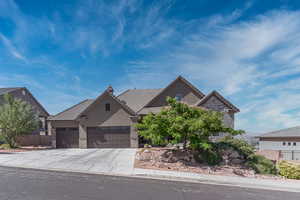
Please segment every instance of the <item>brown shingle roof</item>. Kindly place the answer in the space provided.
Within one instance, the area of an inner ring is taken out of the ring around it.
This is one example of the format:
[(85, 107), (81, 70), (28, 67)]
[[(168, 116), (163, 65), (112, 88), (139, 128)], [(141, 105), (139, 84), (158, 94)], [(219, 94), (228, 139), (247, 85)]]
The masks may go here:
[(118, 96), (117, 98), (124, 102), (129, 107), (136, 112), (143, 108), (146, 104), (150, 101), (162, 91), (162, 89), (131, 89), (133, 90), (128, 90)]
[(94, 100), (92, 99), (87, 99), (83, 101), (61, 112), (53, 116), (51, 116), (47, 119), (52, 120), (75, 120), (80, 113), (85, 110), (88, 106), (94, 102)]

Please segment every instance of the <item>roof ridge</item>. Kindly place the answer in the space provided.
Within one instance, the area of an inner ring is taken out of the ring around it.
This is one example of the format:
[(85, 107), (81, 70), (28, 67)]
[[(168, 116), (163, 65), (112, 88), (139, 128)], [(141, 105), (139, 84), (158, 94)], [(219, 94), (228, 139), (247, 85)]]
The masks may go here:
[(52, 118), (57, 116), (65, 112), (70, 110), (79, 105), (89, 100), (94, 100), (92, 99), (86, 99), (82, 101), (64, 110), (60, 112), (55, 115), (50, 116), (51, 118), (52, 116)]
[(122, 95), (123, 95), (129, 91), (131, 90), (129, 89), (128, 89), (124, 91), (118, 95), (116, 96), (118, 97)]

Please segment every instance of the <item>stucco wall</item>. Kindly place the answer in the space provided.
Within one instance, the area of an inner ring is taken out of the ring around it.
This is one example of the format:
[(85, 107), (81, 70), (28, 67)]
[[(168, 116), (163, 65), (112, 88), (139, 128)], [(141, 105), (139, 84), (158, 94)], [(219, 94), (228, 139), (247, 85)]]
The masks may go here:
[[(130, 116), (119, 103), (106, 93), (102, 98), (98, 100), (98, 102), (94, 105), (85, 113), (84, 113), (87, 117), (86, 126), (130, 126), (131, 123)], [(110, 111), (105, 111), (105, 105), (106, 103), (110, 103)]]
[(156, 107), (163, 106), (167, 105), (166, 98), (169, 96), (174, 98), (176, 95), (177, 94), (181, 94), (182, 96), (182, 101), (190, 105), (192, 105), (196, 103), (196, 102), (200, 100), (200, 98), (199, 94), (192, 90), (191, 88), (181, 81), (176, 81), (166, 90), (158, 97), (154, 100), (153, 101), (148, 107)]

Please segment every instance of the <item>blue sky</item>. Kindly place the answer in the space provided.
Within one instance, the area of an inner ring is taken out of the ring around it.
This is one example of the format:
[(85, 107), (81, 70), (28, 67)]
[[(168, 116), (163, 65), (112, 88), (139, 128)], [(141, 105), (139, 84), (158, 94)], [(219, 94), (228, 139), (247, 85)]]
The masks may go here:
[(252, 133), (258, 133), (293, 126), (300, 125), (300, 2), (285, 0), (228, 0), (224, 1), (216, 0), (168, 0), (154, 1), (122, 0), (118, 1), (104, 0), (84, 0), (80, 1), (70, 0), (45, 1), (35, 0), (0, 0), (0, 87), (27, 86), (52, 115), (86, 98), (94, 98), (110, 84), (119, 92), (129, 88), (157, 88), (164, 87), (178, 75), (182, 75), (198, 87), (203, 93), (208, 93), (212, 90), (217, 90), (242, 110), (236, 117), (236, 127)]

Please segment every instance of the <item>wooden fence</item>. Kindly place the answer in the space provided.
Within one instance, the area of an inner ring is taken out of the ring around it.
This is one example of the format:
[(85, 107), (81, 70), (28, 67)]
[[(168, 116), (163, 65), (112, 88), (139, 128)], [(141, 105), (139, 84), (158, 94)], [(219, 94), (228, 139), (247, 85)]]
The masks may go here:
[(17, 138), (17, 141), (20, 146), (51, 146), (51, 136), (39, 135), (25, 135)]

